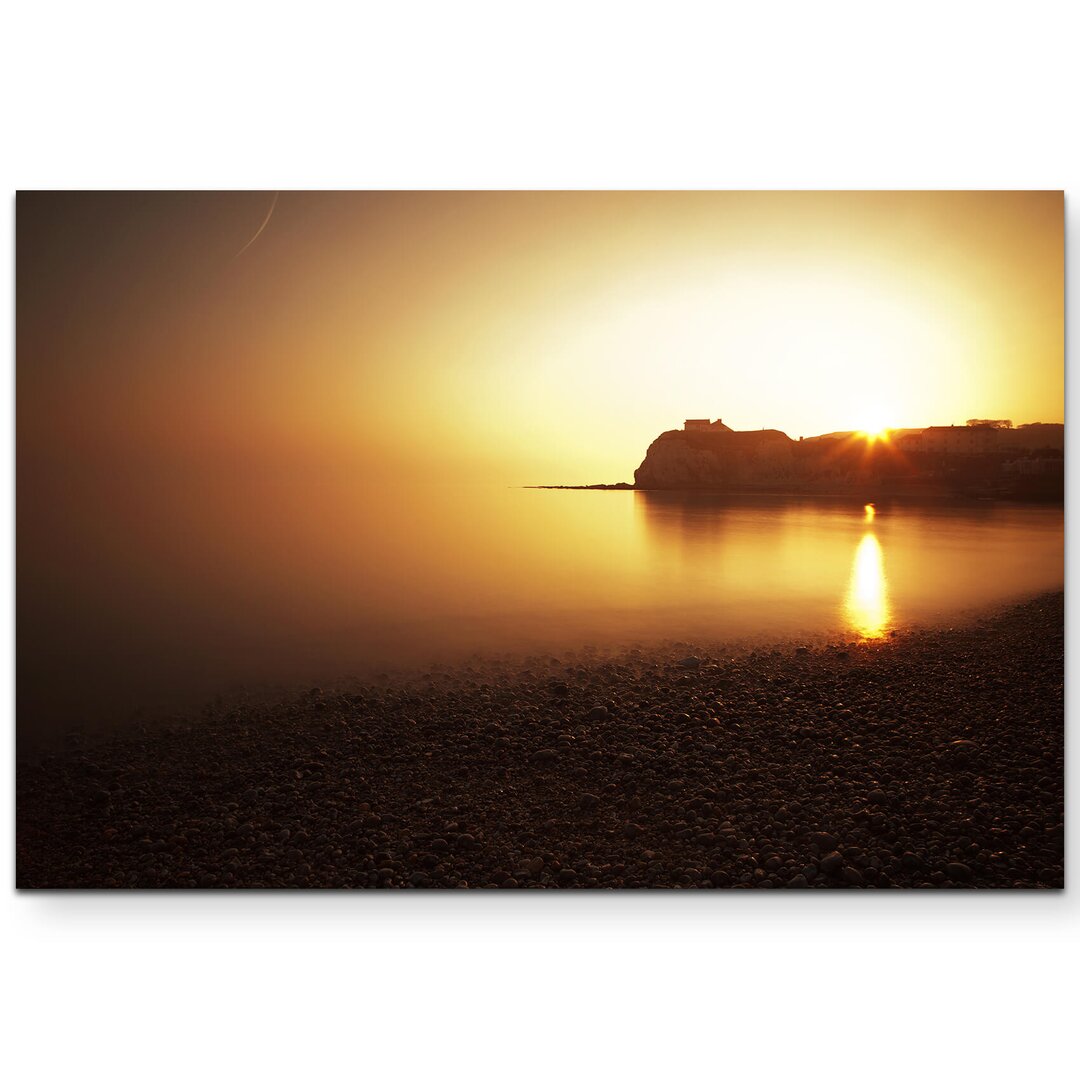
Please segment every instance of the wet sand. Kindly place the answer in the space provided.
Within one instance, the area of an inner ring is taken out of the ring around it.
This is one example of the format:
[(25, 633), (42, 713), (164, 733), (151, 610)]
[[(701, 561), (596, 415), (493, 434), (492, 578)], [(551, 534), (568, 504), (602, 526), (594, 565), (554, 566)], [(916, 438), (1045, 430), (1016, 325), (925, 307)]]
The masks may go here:
[(434, 672), (421, 679), (344, 693), (311, 689), (278, 703), (242, 705), (184, 724), (94, 738), (71, 736), (62, 749), (23, 756), (17, 766), (17, 885), (21, 887), (703, 888), (1063, 887), (1063, 594), (1056, 592), (957, 629), (911, 632), (884, 643), (812, 646), (789, 643), (735, 655), (688, 649), (635, 650), (614, 658), (553, 659)]

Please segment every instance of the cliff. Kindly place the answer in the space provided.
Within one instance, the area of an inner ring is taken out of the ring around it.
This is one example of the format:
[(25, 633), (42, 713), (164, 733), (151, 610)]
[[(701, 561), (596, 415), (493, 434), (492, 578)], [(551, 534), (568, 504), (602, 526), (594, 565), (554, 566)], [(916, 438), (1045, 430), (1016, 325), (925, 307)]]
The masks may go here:
[(693, 432), (673, 430), (663, 433), (651, 444), (641, 465), (635, 472), (635, 486), (641, 488), (722, 488), (748, 485), (785, 486), (801, 479), (796, 456), (796, 443), (783, 433), (775, 430), (735, 432)]

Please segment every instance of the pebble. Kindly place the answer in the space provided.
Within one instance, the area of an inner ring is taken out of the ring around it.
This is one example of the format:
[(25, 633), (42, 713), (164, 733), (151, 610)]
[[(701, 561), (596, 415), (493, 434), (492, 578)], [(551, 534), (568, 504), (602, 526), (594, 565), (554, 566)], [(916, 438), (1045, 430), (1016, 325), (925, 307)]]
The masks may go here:
[(213, 887), (506, 888), (597, 887), (978, 887), (1063, 887), (1062, 599), (1058, 594), (1001, 614), (994, 636), (963, 629), (908, 634), (871, 648), (858, 644), (797, 654), (788, 646), (741, 652), (712, 646), (687, 656), (685, 646), (607, 657), (601, 653), (515, 661), (512, 670), (495, 659), (443, 671), (420, 686), (388, 678), (347, 696), (330, 689), (266, 704), (242, 702), (172, 726), (61, 741), (19, 758), (16, 884), (21, 888)]
[(819, 868), (823, 873), (830, 874), (834, 874), (839, 872), (844, 863), (843, 857), (838, 851), (833, 851), (820, 859), (819, 864)]

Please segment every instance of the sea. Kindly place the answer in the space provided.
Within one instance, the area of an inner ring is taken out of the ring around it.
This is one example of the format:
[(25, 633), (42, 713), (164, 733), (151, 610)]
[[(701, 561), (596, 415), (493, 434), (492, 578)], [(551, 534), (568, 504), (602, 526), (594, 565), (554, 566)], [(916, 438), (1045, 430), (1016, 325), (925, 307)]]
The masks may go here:
[(679, 643), (688, 649), (769, 642), (880, 641), (911, 628), (957, 625), (1001, 605), (1063, 586), (1063, 507), (984, 502), (867, 502), (849, 499), (636, 491), (538, 490), (495, 485), (387, 484), (265, 476), (243, 484), (185, 481), (145, 491), (71, 490), (20, 504), (17, 575), (17, 698), (19, 739), (36, 733), (136, 719), (151, 722), (226, 701), (497, 658), (521, 659)]

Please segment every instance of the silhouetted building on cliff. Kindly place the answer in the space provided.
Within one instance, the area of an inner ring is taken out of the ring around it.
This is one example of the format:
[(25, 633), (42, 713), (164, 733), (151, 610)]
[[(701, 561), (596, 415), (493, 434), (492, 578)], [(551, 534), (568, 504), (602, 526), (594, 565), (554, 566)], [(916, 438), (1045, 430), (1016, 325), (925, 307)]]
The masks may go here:
[(907, 436), (909, 452), (971, 455), (992, 453), (998, 450), (1001, 444), (999, 439), (1005, 432), (995, 428), (984, 426), (930, 426), (917, 435)]
[(931, 426), (922, 431), (908, 435), (898, 441), (898, 445), (905, 453), (935, 455), (966, 455), (1007, 454), (1047, 450), (1064, 451), (1064, 425), (1037, 423), (1013, 427), (1005, 420), (1006, 426), (978, 423), (961, 426)]
[(711, 421), (707, 419), (686, 419), (684, 422), (684, 431), (688, 431), (699, 432), (703, 431), (720, 432), (731, 432), (733, 429), (723, 424), (722, 420)]

